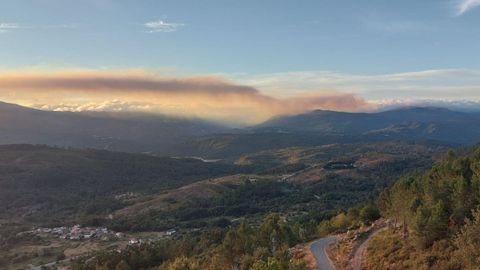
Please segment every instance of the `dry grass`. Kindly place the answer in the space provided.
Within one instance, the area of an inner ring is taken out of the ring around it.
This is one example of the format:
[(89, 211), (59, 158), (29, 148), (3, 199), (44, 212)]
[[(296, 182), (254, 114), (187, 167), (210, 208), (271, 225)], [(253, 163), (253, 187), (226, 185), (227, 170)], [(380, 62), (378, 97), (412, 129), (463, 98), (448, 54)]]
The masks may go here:
[(338, 238), (339, 240), (337, 244), (332, 246), (327, 252), (329, 256), (332, 260), (335, 265), (337, 270), (345, 270), (350, 269), (354, 255), (359, 246), (365, 241), (369, 234), (381, 227), (385, 226), (385, 222), (382, 218), (370, 226), (363, 226), (358, 229), (354, 230), (350, 230), (346, 233), (340, 234)]
[(76, 247), (74, 247), (68, 248), (64, 250), (64, 255), (67, 257), (71, 257), (76, 256), (94, 251), (100, 250), (101, 248), (99, 244), (94, 242), (87, 242), (81, 244)]
[(258, 180), (263, 180), (267, 178), (254, 175), (232, 175), (209, 180), (202, 181), (187, 185), (177, 189), (172, 190), (156, 195), (144, 201), (140, 201), (132, 205), (115, 212), (115, 216), (122, 216), (135, 215), (141, 213), (145, 213), (151, 210), (169, 210), (174, 209), (182, 203), (189, 201), (200, 199), (207, 199), (219, 196), (232, 189), (243, 184), (246, 180), (254, 178)]
[(307, 265), (308, 269), (315, 270), (317, 269), (316, 261), (313, 254), (312, 255), (311, 249), (310, 247), (311, 243), (308, 243), (304, 244), (298, 245), (294, 247), (292, 253), (292, 257), (296, 259), (301, 259), (307, 263)]

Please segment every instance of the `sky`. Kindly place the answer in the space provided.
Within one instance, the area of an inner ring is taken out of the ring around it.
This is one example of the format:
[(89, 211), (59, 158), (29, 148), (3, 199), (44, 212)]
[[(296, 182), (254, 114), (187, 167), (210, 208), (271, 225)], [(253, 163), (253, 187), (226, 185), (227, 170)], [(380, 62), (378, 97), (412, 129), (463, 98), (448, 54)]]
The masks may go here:
[(249, 1), (143, 0), (0, 0), (0, 100), (48, 110), (136, 110), (248, 123), (260, 122), (278, 114), (293, 114), (315, 109), (326, 109), (346, 111), (370, 111), (393, 106), (417, 103), (480, 109), (480, 0), (276, 0)]

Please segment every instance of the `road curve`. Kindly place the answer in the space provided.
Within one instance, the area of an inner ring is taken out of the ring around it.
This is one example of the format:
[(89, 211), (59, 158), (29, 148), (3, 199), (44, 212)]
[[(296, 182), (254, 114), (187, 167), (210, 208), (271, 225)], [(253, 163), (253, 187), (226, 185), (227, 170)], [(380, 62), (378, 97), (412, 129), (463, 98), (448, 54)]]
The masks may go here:
[(368, 237), (357, 249), (354, 254), (354, 256), (351, 261), (351, 268), (349, 269), (356, 270), (361, 270), (362, 265), (365, 251), (368, 246), (369, 241), (379, 233), (385, 230), (386, 228), (387, 227), (382, 227), (372, 232)]
[(337, 238), (333, 236), (329, 236), (329, 237), (322, 238), (313, 242), (310, 246), (311, 251), (313, 254), (316, 260), (317, 264), (317, 269), (322, 270), (335, 270), (335, 268), (332, 264), (326, 252), (326, 251), (329, 246), (337, 241)]

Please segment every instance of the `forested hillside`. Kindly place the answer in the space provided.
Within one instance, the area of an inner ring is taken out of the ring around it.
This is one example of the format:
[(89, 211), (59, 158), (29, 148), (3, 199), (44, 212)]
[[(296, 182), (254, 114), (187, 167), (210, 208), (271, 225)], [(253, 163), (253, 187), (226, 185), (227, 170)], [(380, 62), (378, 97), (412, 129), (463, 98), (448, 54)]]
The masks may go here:
[(184, 159), (162, 158), (144, 155), (95, 150), (64, 149), (45, 146), (21, 145), (0, 146), (0, 217), (12, 221), (39, 221), (64, 224), (83, 216), (104, 215), (125, 205), (122, 201), (114, 198), (126, 193), (146, 195), (182, 186), (196, 181), (228, 174), (241, 172), (246, 168), (239, 166), (220, 163), (209, 163), (194, 159)]
[(75, 260), (73, 266), (73, 270), (122, 269), (146, 269), (171, 270), (223, 270), (227, 269), (258, 270), (307, 270), (306, 263), (299, 258), (292, 257), (289, 251), (289, 247), (306, 240), (305, 233), (301, 231), (301, 227), (288, 225), (278, 214), (273, 214), (266, 217), (259, 225), (254, 227), (244, 222), (237, 227), (226, 230), (213, 230), (205, 233), (194, 235), (188, 235), (172, 240), (168, 239), (151, 244), (132, 246), (121, 252), (113, 251), (103, 252), (90, 259), (88, 257)]
[(480, 202), (480, 148), (478, 147), (465, 156), (458, 156), (453, 152), (449, 152), (441, 163), (433, 167), (431, 171), (424, 175), (405, 177), (383, 193), (379, 200), (379, 205), (384, 215), (393, 219), (397, 224), (401, 224), (403, 228), (396, 233), (387, 233), (382, 240), (372, 242), (369, 257), (369, 262), (372, 269), (379, 269), (390, 264), (395, 265), (394, 269), (477, 269), (480, 264), (480, 214), (479, 210)]
[(238, 127), (234, 129), (228, 126), (199, 119), (175, 117), (165, 115), (122, 112), (61, 112), (43, 111), (6, 103), (0, 103), (0, 144), (44, 144), (65, 147), (90, 148), (137, 153), (151, 153), (161, 156), (197, 156), (226, 159), (235, 159), (242, 155), (255, 153), (262, 150), (272, 150), (293, 147), (309, 147), (339, 143), (361, 143), (396, 140), (433, 141), (455, 145), (465, 145), (477, 143), (480, 136), (480, 114), (453, 111), (439, 108), (406, 108), (382, 112), (366, 113), (351, 113), (328, 111), (314, 111), (292, 116), (276, 117), (264, 123), (248, 127)]
[(452, 111), (447, 109), (423, 107), (413, 107), (381, 112), (369, 113), (351, 113), (319, 110), (291, 116), (279, 116), (258, 125), (221, 134), (214, 134), (196, 137), (175, 147), (177, 152), (184, 153), (194, 153), (198, 155), (213, 157), (229, 157), (255, 153), (261, 150), (271, 150), (292, 147), (308, 147), (338, 143), (362, 143), (397, 140), (434, 141), (456, 145), (470, 145), (479, 142), (480, 134), (480, 114)]
[[(64, 149), (44, 146), (16, 145), (0, 147), (0, 178), (2, 226), (0, 232), (0, 244), (7, 259), (4, 264), (14, 261), (13, 270), (26, 264), (53, 261), (53, 256), (37, 254), (63, 254), (71, 258), (70, 248), (79, 248), (87, 261), (94, 256), (100, 266), (107, 262), (111, 270), (119, 264), (154, 266), (177, 264), (190, 264), (201, 269), (214, 264), (219, 270), (240, 263), (244, 268), (267, 269), (276, 265), (282, 269), (300, 269), (304, 266), (288, 263), (291, 257), (286, 251), (290, 246), (325, 234), (325, 221), (356, 204), (372, 202), (381, 190), (403, 174), (427, 170), (449, 148), (443, 144), (393, 141), (367, 144), (335, 144), (304, 148), (300, 147), (265, 151), (239, 157), (234, 161), (203, 162), (197, 159), (160, 157), (95, 150)], [(116, 232), (122, 232), (133, 238), (139, 237), (148, 243), (155, 238), (153, 245), (134, 246), (121, 253), (115, 251), (103, 257), (85, 252), (123, 248), (129, 238), (120, 238), (107, 242), (97, 239), (85, 239), (78, 242), (49, 236), (27, 237), (24, 233), (36, 226), (71, 226), (76, 223), (85, 226), (104, 226)], [(349, 218), (357, 225), (370, 216), (370, 208), (361, 206), (349, 212)], [(350, 226), (332, 220), (330, 228), (344, 230)], [(235, 261), (218, 246), (228, 245)], [(270, 226), (261, 224), (272, 211), (280, 214), (266, 219)], [(277, 233), (279, 238), (274, 252), (271, 241)], [(163, 234), (170, 230), (176, 230), (173, 240)], [(254, 231), (246, 240), (243, 230)], [(31, 250), (23, 252), (25, 245), (31, 246)], [(263, 232), (257, 232), (263, 226), (269, 227)], [(244, 247), (241, 241), (247, 241), (249, 247)], [(55, 248), (50, 247), (55, 242)]]
[[(305, 148), (289, 148), (272, 151), (261, 151), (255, 154), (243, 156), (234, 162), (238, 165), (252, 167), (257, 173), (250, 175), (238, 175), (199, 182), (176, 190), (165, 192), (126, 207), (116, 212), (118, 214), (110, 226), (122, 230), (157, 230), (172, 227), (203, 227), (219, 217), (233, 220), (241, 217), (257, 219), (268, 212), (277, 212), (297, 219), (318, 221), (335, 215), (339, 210), (345, 210), (357, 203), (372, 200), (386, 187), (405, 173), (427, 170), (449, 148), (438, 144), (423, 144), (395, 141), (369, 144), (339, 144)], [(185, 195), (178, 197), (178, 192)], [(337, 167), (333, 165), (348, 165)]]

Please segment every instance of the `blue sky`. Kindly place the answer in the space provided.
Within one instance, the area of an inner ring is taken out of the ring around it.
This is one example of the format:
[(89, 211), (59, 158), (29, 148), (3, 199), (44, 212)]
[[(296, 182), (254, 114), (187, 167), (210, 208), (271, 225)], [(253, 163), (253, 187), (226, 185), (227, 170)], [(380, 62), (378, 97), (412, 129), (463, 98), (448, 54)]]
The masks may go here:
[[(169, 1), (124, 1), (102, 0), (77, 1), (63, 0), (3, 0), (0, 12), (0, 23), (18, 25), (19, 29), (12, 29), (0, 36), (0, 56), (4, 69), (42, 65), (57, 67), (121, 68), (140, 67), (159, 69), (172, 69), (184, 73), (264, 73), (311, 70), (328, 70), (346, 73), (378, 74), (449, 68), (480, 68), (480, 26), (480, 10), (472, 9), (460, 16), (456, 16), (460, 1), (443, 0), (361, 1), (321, 1), (317, 0), (283, 1), (210, 1), (179, 0)], [(172, 32), (149, 32), (144, 23), (160, 20), (167, 24), (178, 24)]]
[(87, 69), (92, 70), (120, 70), (139, 69), (157, 72), (165, 76), (216, 76), (232, 83), (251, 86), (266, 94), (281, 97), (324, 90), (352, 93), (369, 100), (442, 99), (480, 99), (480, 82), (478, 78), (480, 67), (480, 0), (364, 0), (299, 0), (293, 1), (265, 0), (261, 1), (205, 0), (140, 1), (88, 0), (81, 1), (65, 0), (1, 0), (0, 17), (0, 70), (7, 71), (28, 69), (53, 70)]

